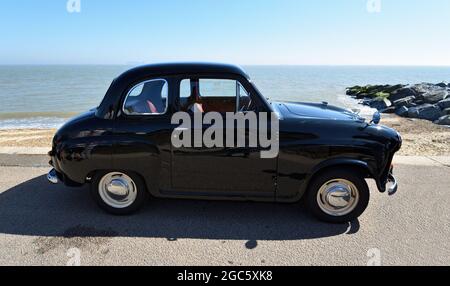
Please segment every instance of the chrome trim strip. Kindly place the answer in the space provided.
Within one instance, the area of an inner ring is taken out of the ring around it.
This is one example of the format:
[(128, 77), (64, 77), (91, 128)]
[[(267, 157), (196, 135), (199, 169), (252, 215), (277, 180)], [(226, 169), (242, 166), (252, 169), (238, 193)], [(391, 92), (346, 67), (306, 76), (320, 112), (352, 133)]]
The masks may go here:
[(388, 190), (388, 195), (391, 196), (395, 194), (397, 192), (398, 188), (398, 184), (396, 179), (392, 173), (393, 172), (390, 172), (388, 178), (388, 182), (392, 183), (392, 185)]

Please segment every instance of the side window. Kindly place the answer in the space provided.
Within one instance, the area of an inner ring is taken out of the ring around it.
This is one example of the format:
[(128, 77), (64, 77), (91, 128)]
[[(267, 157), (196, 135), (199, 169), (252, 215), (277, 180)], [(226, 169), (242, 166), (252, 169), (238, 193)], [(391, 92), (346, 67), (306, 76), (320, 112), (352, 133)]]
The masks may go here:
[(180, 98), (182, 99), (186, 99), (190, 97), (191, 93), (191, 80), (187, 79), (185, 79), (181, 81), (180, 86)]
[(199, 81), (200, 87), (199, 85), (200, 94), (205, 97), (213, 97), (232, 98), (232, 97), (236, 98), (236, 86), (237, 82), (233, 80), (219, 79), (200, 79)]
[(241, 103), (246, 104), (250, 101), (250, 97), (248, 93), (238, 81), (226, 79), (183, 79), (180, 84), (180, 100), (181, 110), (185, 111), (200, 112), (218, 112), (222, 113), (231, 112), (235, 112), (242, 109), (240, 108)]
[(133, 87), (129, 92), (124, 103), (123, 112), (128, 115), (155, 115), (162, 114), (166, 113), (168, 104), (168, 83), (163, 79), (156, 79), (143, 82)]

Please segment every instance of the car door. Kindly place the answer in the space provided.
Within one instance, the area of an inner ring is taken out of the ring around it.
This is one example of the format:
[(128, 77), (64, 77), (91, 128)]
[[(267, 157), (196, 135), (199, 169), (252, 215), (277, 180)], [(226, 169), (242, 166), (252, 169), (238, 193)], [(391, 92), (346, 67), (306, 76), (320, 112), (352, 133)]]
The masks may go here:
[[(194, 79), (188, 78), (180, 81), (179, 101), (181, 111), (187, 112), (191, 120), (191, 135), (200, 131), (204, 133), (214, 122), (194, 124), (195, 117), (204, 119), (207, 114), (213, 112), (221, 116), (223, 124), (222, 133), (224, 146), (206, 147), (203, 143), (202, 147), (186, 146), (176, 147), (172, 146), (172, 189), (180, 193), (203, 195), (211, 195), (221, 197), (255, 197), (273, 200), (274, 196), (276, 175), (276, 158), (266, 159), (261, 158), (261, 148), (257, 147), (250, 148), (226, 145), (227, 140), (236, 142), (236, 124), (227, 126), (226, 121), (227, 113), (236, 114), (241, 108), (241, 101), (249, 105), (250, 96), (254, 96), (244, 89), (239, 81), (229, 79), (213, 78), (206, 78)], [(201, 115), (191, 112), (186, 104), (190, 102), (189, 97), (200, 97), (204, 111)], [(245, 135), (246, 141), (251, 132), (249, 125), (245, 125)], [(242, 92), (248, 96), (247, 101), (239, 97)], [(229, 135), (234, 134), (234, 141)], [(195, 88), (199, 88), (196, 95), (196, 94)]]
[(172, 133), (172, 125), (170, 125), (172, 88), (172, 80), (169, 76), (164, 78), (154, 78), (142, 81), (136, 84), (128, 90), (122, 104), (121, 109), (115, 121), (114, 132), (114, 149), (113, 164), (112, 168), (119, 170), (125, 170), (132, 171), (142, 176), (146, 181), (148, 189), (153, 195), (158, 196), (161, 189), (166, 189), (170, 188), (171, 137)]

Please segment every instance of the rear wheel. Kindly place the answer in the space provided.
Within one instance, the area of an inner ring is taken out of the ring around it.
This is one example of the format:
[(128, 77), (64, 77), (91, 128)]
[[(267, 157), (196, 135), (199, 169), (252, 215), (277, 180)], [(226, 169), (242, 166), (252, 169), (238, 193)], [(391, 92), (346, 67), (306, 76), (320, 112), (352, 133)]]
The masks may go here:
[(313, 215), (324, 221), (334, 223), (343, 223), (351, 221), (359, 217), (364, 212), (368, 205), (370, 197), (370, 192), (364, 177), (361, 173), (351, 169), (342, 169), (340, 170), (332, 170), (324, 172), (315, 178), (311, 183), (308, 189), (307, 196), (307, 205)]
[(96, 174), (93, 178), (91, 186), (91, 193), (94, 199), (101, 208), (110, 213), (117, 215), (125, 215), (130, 214), (138, 210), (148, 199), (148, 194), (143, 181), (139, 176), (133, 173), (128, 173), (115, 171), (113, 172), (101, 172)]

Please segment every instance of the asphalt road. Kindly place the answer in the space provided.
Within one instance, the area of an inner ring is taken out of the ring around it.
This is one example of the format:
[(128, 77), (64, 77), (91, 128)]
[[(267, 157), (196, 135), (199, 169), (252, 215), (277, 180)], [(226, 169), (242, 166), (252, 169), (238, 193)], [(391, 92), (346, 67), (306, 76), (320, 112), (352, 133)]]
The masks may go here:
[(366, 265), (370, 263), (386, 265), (450, 265), (450, 168), (439, 164), (425, 166), (397, 165), (397, 174), (400, 187), (398, 193), (392, 197), (377, 192), (371, 182), (372, 196), (368, 210), (358, 221), (342, 225), (332, 225), (319, 222), (307, 214), (301, 204), (286, 204), (161, 200), (150, 201), (140, 213), (127, 217), (116, 217), (103, 213), (91, 200), (87, 188), (73, 189), (47, 183), (44, 175), (49, 168), (38, 167), (45, 163), (44, 159), (9, 157), (2, 157), (0, 171), (0, 265), (64, 265), (77, 262), (78, 253), (81, 265), (318, 265)]

